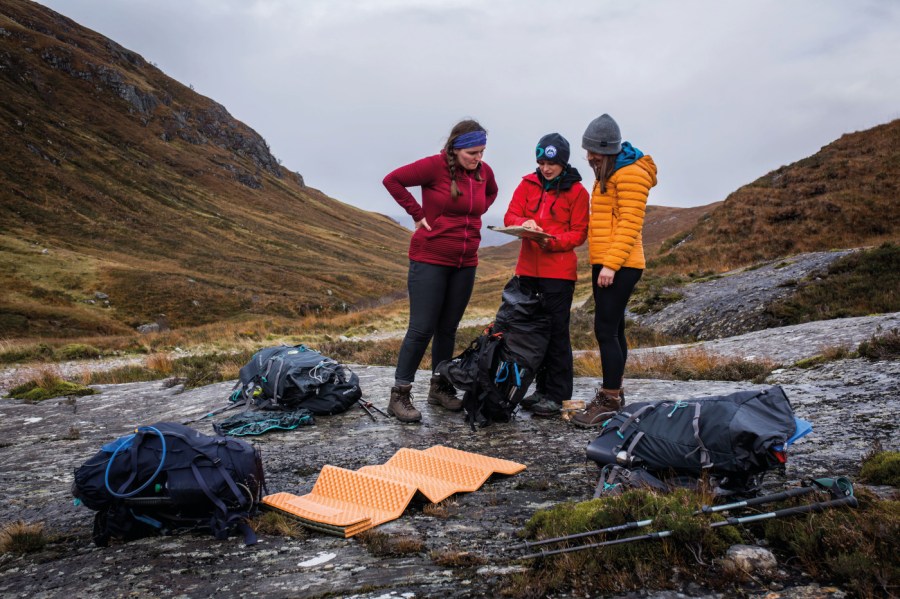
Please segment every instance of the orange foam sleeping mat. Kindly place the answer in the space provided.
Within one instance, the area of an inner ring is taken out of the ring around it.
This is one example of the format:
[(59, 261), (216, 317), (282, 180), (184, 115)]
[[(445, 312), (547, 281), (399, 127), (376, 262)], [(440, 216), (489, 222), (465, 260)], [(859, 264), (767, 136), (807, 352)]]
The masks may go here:
[(349, 537), (386, 522), (400, 517), (417, 491), (422, 493), (429, 501), (436, 503), (458, 492), (470, 492), (478, 490), (493, 473), (513, 475), (525, 469), (525, 465), (510, 461), (462, 451), (438, 445), (423, 451), (406, 448), (400, 449), (386, 464), (362, 467), (357, 472), (325, 464), (310, 494), (299, 496), (288, 493), (277, 493), (263, 497), (262, 504), (268, 508), (280, 511), (300, 521), (304, 526), (337, 536)]

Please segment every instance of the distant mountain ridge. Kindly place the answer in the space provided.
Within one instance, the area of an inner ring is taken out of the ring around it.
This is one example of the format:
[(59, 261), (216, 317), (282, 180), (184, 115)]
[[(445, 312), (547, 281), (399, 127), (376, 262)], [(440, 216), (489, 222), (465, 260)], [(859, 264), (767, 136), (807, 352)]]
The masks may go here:
[[(5, 337), (120, 333), (163, 312), (173, 326), (211, 322), (251, 313), (292, 316), (325, 310), (342, 310), (403, 287), (409, 231), (383, 216), (348, 206), (304, 185), (303, 177), (282, 167), (262, 137), (229, 114), (224, 107), (172, 79), (137, 54), (51, 10), (27, 0), (7, 0), (0, 8), (0, 194), (0, 330)], [(90, 303), (96, 292), (108, 300)]]

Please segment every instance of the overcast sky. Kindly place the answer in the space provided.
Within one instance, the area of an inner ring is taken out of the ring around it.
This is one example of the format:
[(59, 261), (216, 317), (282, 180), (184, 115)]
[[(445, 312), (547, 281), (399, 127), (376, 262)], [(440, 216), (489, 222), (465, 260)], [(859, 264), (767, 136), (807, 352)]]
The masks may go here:
[(170, 76), (224, 105), (231, 114), (260, 133), (286, 168), (302, 173), (307, 183), (344, 202), (396, 217), (403, 214), (380, 183), (392, 169), (439, 151), (455, 121), (476, 117), (489, 131), (486, 159), (497, 175), (500, 193), (489, 220), (499, 220), (520, 177), (534, 169), (534, 145), (543, 134), (557, 130), (573, 144), (571, 163), (591, 180), (579, 141), (588, 122), (606, 111), (618, 121), (625, 139), (653, 157), (659, 167), (659, 185), (651, 192), (650, 203), (686, 207), (711, 203), (773, 169), (808, 156), (845, 133), (862, 130), (900, 117), (900, 2), (893, 0), (651, 0), (632, 2), (600, 0), (370, 0), (40, 0), (45, 5), (141, 54)]

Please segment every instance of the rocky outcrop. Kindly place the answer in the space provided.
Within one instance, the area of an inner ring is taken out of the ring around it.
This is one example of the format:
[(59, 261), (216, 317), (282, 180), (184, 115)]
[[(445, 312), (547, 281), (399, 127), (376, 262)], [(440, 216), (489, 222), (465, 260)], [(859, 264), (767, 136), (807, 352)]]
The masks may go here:
[(728, 272), (707, 281), (689, 284), (677, 289), (682, 298), (653, 313), (629, 315), (635, 322), (674, 336), (687, 336), (701, 340), (718, 339), (780, 325), (766, 311), (767, 307), (777, 300), (790, 296), (803, 279), (813, 279), (826, 271), (829, 265), (854, 250), (840, 251), (806, 253)]

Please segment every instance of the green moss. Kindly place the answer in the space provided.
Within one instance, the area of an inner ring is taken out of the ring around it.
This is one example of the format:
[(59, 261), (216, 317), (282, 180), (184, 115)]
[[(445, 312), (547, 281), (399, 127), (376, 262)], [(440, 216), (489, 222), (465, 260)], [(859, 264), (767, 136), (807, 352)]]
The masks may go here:
[(65, 360), (90, 359), (101, 357), (103, 353), (99, 348), (86, 344), (69, 344), (56, 351), (58, 357)]
[(896, 451), (882, 451), (874, 454), (863, 461), (860, 472), (860, 480), (864, 481), (871, 484), (884, 485), (889, 485), (895, 487), (900, 487), (900, 452)]
[(840, 585), (859, 597), (888, 597), (900, 584), (900, 563), (895, 559), (900, 547), (900, 501), (880, 501), (869, 493), (857, 489), (858, 509), (843, 508), (830, 510), (803, 518), (788, 518), (767, 521), (764, 533), (773, 550), (781, 554), (784, 559), (797, 561), (805, 571), (818, 580)]
[[(570, 589), (577, 595), (618, 592), (648, 588), (669, 588), (689, 580), (702, 580), (708, 569), (696, 567), (698, 562), (706, 563), (723, 555), (729, 546), (742, 541), (740, 531), (733, 527), (710, 528), (707, 523), (723, 519), (718, 515), (702, 518), (693, 515), (698, 505), (709, 502), (696, 492), (679, 490), (664, 496), (642, 490), (630, 490), (620, 495), (578, 503), (566, 503), (535, 514), (526, 524), (521, 534), (526, 538), (545, 539), (585, 532), (652, 518), (652, 526), (623, 533), (619, 537), (635, 536), (666, 530), (672, 531), (672, 536), (659, 540), (643, 540), (547, 557), (533, 563), (533, 569), (528, 573), (511, 578), (508, 593), (514, 596), (543, 596)], [(587, 544), (617, 537), (588, 537), (571, 544)], [(716, 586), (725, 581), (705, 579), (704, 584)], [(556, 543), (546, 548), (564, 547)]]
[(45, 387), (40, 385), (34, 381), (30, 381), (11, 389), (9, 393), (8, 397), (22, 400), (33, 403), (39, 402), (51, 398), (67, 396), (83, 396), (97, 394), (96, 390), (86, 386), (71, 382), (58, 379), (49, 383), (44, 383)]

